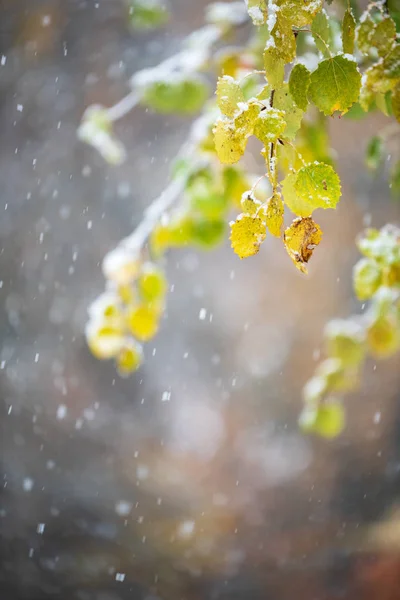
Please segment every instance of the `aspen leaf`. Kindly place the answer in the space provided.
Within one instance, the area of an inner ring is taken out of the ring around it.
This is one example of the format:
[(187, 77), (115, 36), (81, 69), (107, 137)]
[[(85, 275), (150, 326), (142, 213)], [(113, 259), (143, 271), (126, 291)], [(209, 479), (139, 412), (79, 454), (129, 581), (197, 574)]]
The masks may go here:
[(343, 19), (342, 26), (342, 42), (343, 52), (346, 54), (353, 54), (354, 52), (355, 38), (356, 22), (351, 9), (350, 8), (345, 11)]
[(380, 57), (385, 57), (391, 49), (396, 39), (396, 27), (394, 21), (390, 16), (386, 16), (378, 23), (377, 23), (372, 32), (369, 39), (371, 46), (377, 50)]
[(307, 109), (308, 101), (307, 95), (311, 80), (311, 76), (310, 72), (305, 65), (298, 63), (292, 68), (289, 79), (289, 91), (297, 106), (304, 111)]
[(341, 193), (340, 180), (338, 176), (332, 167), (323, 163), (314, 162), (300, 169), (297, 174), (295, 188), (297, 195), (311, 205), (313, 209), (320, 208), (335, 208), (340, 198)]
[(400, 333), (399, 324), (396, 319), (391, 316), (382, 316), (371, 323), (367, 329), (367, 344), (372, 355), (378, 358), (386, 358), (396, 353), (400, 347)]
[(280, 237), (282, 231), (284, 210), (284, 206), (281, 195), (279, 193), (275, 193), (268, 201), (264, 213), (267, 227), (270, 233), (276, 237)]
[(224, 218), (216, 218), (210, 219), (201, 217), (199, 218), (192, 219), (190, 225), (190, 241), (200, 246), (205, 249), (208, 249), (213, 247), (221, 241), (226, 229), (226, 223)]
[(241, 206), (243, 213), (251, 216), (255, 216), (261, 206), (261, 202), (256, 199), (252, 196), (251, 191), (246, 191), (243, 195), (241, 201)]
[(231, 229), (231, 234), (230, 238), (232, 247), (235, 253), (242, 259), (255, 255), (259, 251), (259, 247), (266, 237), (266, 227), (261, 218), (242, 214), (237, 217), (236, 221), (230, 223)]
[(326, 327), (324, 333), (327, 344), (327, 350), (329, 355), (333, 358), (337, 358), (342, 361), (345, 367), (356, 367), (364, 360), (365, 354), (365, 333), (363, 327), (358, 323), (352, 320), (345, 320), (337, 319), (329, 322)]
[(267, 43), (266, 49), (269, 50), (276, 60), (282, 60), (284, 64), (291, 62), (296, 57), (296, 39), (293, 31), (291, 22), (279, 13), (276, 13), (276, 19), (270, 35), (270, 39)]
[(260, 112), (260, 104), (253, 99), (248, 102), (240, 105), (239, 110), (235, 115), (234, 120), (234, 126), (237, 132), (238, 136), (246, 141), (248, 136), (252, 135), (254, 129), (255, 123)]
[(268, 107), (260, 112), (255, 122), (254, 129), (254, 135), (266, 145), (275, 141), (282, 136), (286, 127), (286, 121), (284, 120), (285, 114), (284, 112), (275, 108)]
[(328, 17), (325, 10), (323, 9), (316, 15), (312, 22), (311, 26), (311, 30), (314, 40), (316, 46), (323, 56), (329, 56), (329, 48), (331, 41), (331, 32)]
[(159, 312), (155, 307), (143, 305), (139, 305), (139, 306), (132, 308), (129, 312), (127, 316), (128, 325), (131, 332), (135, 337), (141, 341), (147, 341), (153, 337), (154, 337), (158, 330), (158, 325), (160, 316)]
[(237, 106), (239, 102), (244, 102), (245, 100), (242, 90), (238, 82), (232, 77), (226, 75), (218, 79), (216, 93), (218, 106), (222, 114), (228, 117), (233, 117), (238, 107)]
[(309, 89), (309, 96), (316, 106), (320, 110), (326, 115), (332, 115), (336, 110), (345, 113), (359, 97), (361, 82), (361, 76), (356, 63), (341, 55), (338, 55), (320, 62), (317, 68), (311, 75), (311, 81)]
[(377, 263), (371, 259), (363, 258), (357, 262), (353, 270), (353, 283), (355, 292), (359, 300), (363, 301), (368, 299), (375, 294), (382, 281), (382, 271)]
[(311, 23), (316, 14), (322, 9), (323, 4), (323, 0), (276, 0), (276, 4), (279, 8), (279, 13), (281, 14), (282, 18), (290, 22), (292, 26), (299, 27), (303, 27), (308, 24)]
[(283, 59), (278, 56), (273, 47), (270, 46), (265, 49), (263, 56), (264, 60), (264, 66), (266, 74), (266, 77), (269, 83), (274, 89), (278, 88), (282, 85), (284, 77), (284, 63)]
[(163, 299), (167, 290), (167, 282), (164, 273), (160, 268), (153, 264), (149, 263), (144, 265), (141, 273), (138, 279), (137, 283), (139, 291), (143, 300), (149, 303)]
[(319, 226), (315, 223), (310, 216), (305, 218), (298, 218), (293, 221), (290, 227), (285, 230), (284, 237), (284, 241), (286, 249), (289, 255), (298, 269), (303, 273), (307, 273), (306, 265), (311, 257), (316, 246), (320, 243), (322, 236), (322, 232)]
[(224, 164), (231, 164), (235, 163), (243, 156), (245, 149), (247, 138), (239, 131), (235, 127), (233, 121), (225, 119), (218, 119), (213, 130), (216, 153), (220, 161)]
[(333, 439), (339, 435), (343, 430), (345, 426), (345, 413), (342, 405), (338, 402), (329, 402), (315, 406), (306, 406), (301, 415), (299, 420), (299, 424), (303, 431), (314, 433), (328, 439)]
[(361, 53), (368, 56), (371, 48), (371, 37), (375, 27), (375, 23), (372, 18), (368, 11), (363, 13), (360, 19), (358, 27), (356, 29), (356, 34), (357, 46)]
[(297, 132), (300, 127), (302, 118), (305, 112), (297, 106), (289, 90), (289, 83), (284, 83), (279, 89), (275, 91), (274, 100), (274, 108), (284, 111), (285, 115), (286, 127), (283, 137), (290, 140), (294, 138)]
[(124, 342), (116, 357), (116, 363), (118, 372), (122, 377), (126, 377), (139, 368), (143, 360), (143, 350), (141, 345), (134, 340), (130, 340)]
[(247, 8), (249, 15), (252, 20), (254, 25), (258, 26), (262, 26), (266, 23), (268, 11), (267, 10), (267, 0), (246, 0)]
[(285, 203), (289, 208), (296, 216), (303, 217), (307, 217), (311, 215), (314, 209), (307, 201), (297, 195), (295, 188), (296, 178), (297, 180), (297, 174), (291, 171), (285, 178), (281, 184), (283, 196)]

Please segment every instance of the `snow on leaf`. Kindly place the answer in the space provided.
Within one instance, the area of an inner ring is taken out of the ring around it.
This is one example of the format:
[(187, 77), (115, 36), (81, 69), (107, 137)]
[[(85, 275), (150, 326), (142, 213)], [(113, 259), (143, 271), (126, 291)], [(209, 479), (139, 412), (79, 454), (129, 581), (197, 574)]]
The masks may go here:
[(396, 24), (390, 16), (387, 16), (375, 26), (370, 36), (370, 45), (375, 48), (381, 57), (385, 57), (392, 48), (396, 39)]
[(307, 273), (306, 265), (311, 257), (316, 246), (320, 243), (322, 236), (322, 232), (319, 226), (315, 223), (310, 216), (305, 218), (298, 218), (293, 221), (290, 227), (285, 230), (284, 237), (284, 242), (287, 252), (298, 269), (303, 273)]
[(355, 40), (355, 36), (356, 22), (352, 12), (351, 7), (345, 11), (343, 19), (342, 26), (342, 42), (343, 52), (346, 54), (353, 54), (354, 50)]
[(247, 138), (244, 136), (236, 129), (233, 121), (226, 119), (218, 119), (213, 130), (216, 153), (220, 161), (224, 164), (231, 164), (235, 163), (243, 156), (245, 149)]
[(265, 24), (267, 19), (267, 0), (246, 0), (247, 8), (249, 15), (252, 20), (254, 25), (261, 26)]
[(371, 48), (371, 37), (375, 27), (375, 23), (372, 18), (368, 11), (363, 13), (360, 19), (358, 27), (356, 29), (356, 39), (358, 48), (363, 54), (368, 56)]
[(261, 244), (264, 240), (266, 236), (266, 229), (265, 224), (260, 217), (242, 214), (237, 217), (236, 221), (230, 223), (231, 229), (231, 234), (230, 238), (232, 247), (235, 253), (242, 259), (255, 255), (259, 250)]
[(332, 115), (336, 110), (344, 113), (358, 100), (361, 86), (361, 76), (356, 63), (341, 55), (338, 55), (320, 62), (317, 69), (311, 75), (311, 81), (309, 91), (309, 96), (316, 106), (320, 110), (326, 115)]
[(282, 136), (286, 127), (286, 123), (284, 119), (285, 115), (283, 111), (270, 107), (260, 112), (255, 122), (254, 131), (255, 136), (266, 145), (275, 141)]
[(315, 162), (305, 166), (298, 171), (295, 184), (295, 190), (298, 196), (311, 205), (313, 209), (320, 208), (335, 208), (340, 198), (341, 194), (340, 180), (333, 168), (329, 165), (322, 163)]
[(237, 109), (238, 102), (246, 102), (241, 88), (238, 82), (232, 77), (226, 75), (218, 79), (216, 93), (218, 106), (222, 114), (228, 117), (233, 117)]
[(305, 65), (298, 63), (293, 68), (290, 74), (289, 81), (289, 90), (297, 106), (304, 111), (307, 109), (308, 101), (307, 95), (311, 79), (311, 74)]

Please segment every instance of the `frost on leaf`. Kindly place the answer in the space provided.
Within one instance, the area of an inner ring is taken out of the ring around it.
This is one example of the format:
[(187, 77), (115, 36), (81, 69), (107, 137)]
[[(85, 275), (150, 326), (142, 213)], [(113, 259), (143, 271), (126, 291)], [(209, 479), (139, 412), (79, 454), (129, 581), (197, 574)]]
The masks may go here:
[(276, 60), (282, 60), (284, 64), (291, 62), (296, 57), (296, 39), (293, 31), (291, 22), (279, 13), (275, 14), (275, 22), (271, 32), (270, 39), (267, 43), (266, 47), (266, 51), (271, 53), (271, 55)]
[(314, 40), (316, 46), (323, 56), (329, 56), (329, 47), (331, 43), (331, 32), (328, 17), (325, 10), (321, 10), (316, 16), (313, 20), (311, 26), (311, 30)]
[(238, 82), (232, 77), (226, 75), (218, 79), (216, 94), (217, 94), (217, 98), (218, 106), (222, 114), (228, 117), (233, 117), (238, 107), (237, 106), (239, 102), (244, 102), (245, 100), (242, 90)]
[(297, 195), (311, 205), (313, 209), (320, 208), (335, 208), (341, 196), (340, 179), (332, 167), (323, 163), (315, 162), (304, 167), (298, 171), (296, 179), (295, 188)]
[(292, 26), (299, 27), (303, 27), (312, 22), (312, 21), (315, 16), (322, 8), (323, 4), (323, 0), (276, 0), (276, 4), (279, 8), (279, 12), (282, 16), (282, 18), (289, 21)]
[(252, 20), (254, 25), (261, 26), (265, 24), (267, 19), (267, 0), (246, 0), (247, 8), (249, 15)]
[(338, 55), (320, 62), (317, 69), (311, 75), (311, 81), (309, 91), (309, 96), (316, 106), (320, 110), (326, 115), (332, 115), (335, 111), (339, 111), (343, 113), (347, 112), (354, 102), (358, 100), (360, 91), (361, 81), (361, 76), (356, 63), (341, 55)]
[(387, 16), (383, 20), (376, 24), (370, 36), (370, 42), (372, 47), (376, 48), (377, 52), (381, 57), (385, 57), (392, 47), (396, 39), (396, 27), (395, 23), (391, 17)]
[(289, 91), (289, 84), (285, 82), (282, 87), (275, 91), (274, 100), (274, 108), (284, 111), (285, 115), (286, 127), (283, 137), (290, 140), (294, 138), (297, 132), (300, 127), (302, 118), (305, 112), (298, 107)]
[(226, 119), (218, 119), (213, 130), (215, 146), (215, 149), (219, 159), (223, 164), (232, 164), (237, 162), (242, 156), (244, 154), (247, 138), (240, 133), (235, 127), (233, 121)]
[(247, 103), (241, 104), (239, 106), (239, 111), (235, 114), (234, 121), (234, 125), (238, 136), (242, 138), (246, 141), (248, 136), (254, 133), (253, 132), (256, 120), (260, 112), (260, 104), (252, 99)]
[(366, 70), (363, 76), (363, 91), (364, 95), (369, 92), (369, 94), (378, 93), (385, 93), (395, 88), (398, 83), (400, 76), (400, 44), (396, 44), (393, 49), (389, 52), (385, 58), (381, 58), (381, 60)]
[(304, 111), (307, 109), (308, 101), (307, 95), (311, 79), (311, 74), (305, 65), (298, 63), (293, 68), (290, 74), (289, 81), (289, 91), (297, 106)]
[(265, 209), (264, 212), (266, 223), (268, 229), (271, 234), (280, 238), (283, 224), (284, 206), (281, 195), (279, 193), (275, 193), (269, 200)]
[(343, 19), (342, 26), (342, 42), (343, 52), (346, 54), (353, 54), (354, 50), (355, 40), (355, 36), (356, 22), (352, 12), (350, 8), (345, 11)]
[(357, 44), (358, 48), (363, 54), (368, 55), (370, 51), (371, 45), (371, 37), (375, 27), (375, 23), (372, 18), (368, 10), (362, 14), (360, 19), (359, 24), (356, 30), (356, 36)]
[(297, 173), (291, 172), (285, 178), (282, 183), (282, 191), (285, 203), (293, 213), (297, 216), (303, 217), (307, 217), (311, 215), (313, 211), (313, 206), (309, 204), (306, 200), (298, 196), (295, 189), (295, 185), (297, 177)]
[(298, 269), (303, 273), (307, 273), (306, 265), (311, 257), (316, 246), (320, 243), (322, 236), (322, 232), (319, 226), (315, 223), (310, 216), (305, 218), (298, 218), (293, 221), (290, 227), (285, 230), (284, 237), (284, 241), (286, 249), (289, 255)]
[(277, 109), (269, 107), (259, 113), (254, 126), (254, 135), (266, 145), (275, 141), (282, 136), (286, 127), (286, 123), (284, 119), (285, 113)]
[(255, 255), (259, 251), (259, 247), (266, 237), (266, 229), (265, 224), (262, 219), (256, 216), (251, 216), (242, 214), (237, 217), (236, 221), (230, 223), (231, 229), (231, 234), (230, 238), (232, 247), (235, 253), (242, 259)]

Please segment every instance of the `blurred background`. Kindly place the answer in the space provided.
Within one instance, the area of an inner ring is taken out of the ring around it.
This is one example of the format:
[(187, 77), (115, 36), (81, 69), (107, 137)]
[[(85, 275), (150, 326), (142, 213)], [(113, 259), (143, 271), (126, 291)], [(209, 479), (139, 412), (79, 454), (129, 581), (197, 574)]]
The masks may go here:
[(288, 258), (282, 244), (269, 236), (257, 256), (241, 263), (228, 243), (208, 254), (187, 249), (170, 254), (167, 267), (171, 288), (160, 334), (146, 348), (145, 366), (127, 381), (118, 377), (112, 364), (98, 362), (88, 352), (83, 334), (87, 306), (104, 288), (99, 265), (104, 255), (140, 221), (144, 209), (167, 183), (169, 164), (190, 128), (190, 119), (163, 117), (137, 109), (115, 126), (129, 153), (122, 167), (111, 168), (90, 148), (77, 141), (76, 130), (85, 109), (91, 102), (112, 105), (129, 91), (128, 80), (137, 69), (153, 65), (176, 51), (182, 38), (202, 24), (205, 1), (171, 0), (171, 23), (158, 33), (133, 33), (128, 24), (124, 0), (0, 0), (0, 295), (1, 317), (0, 381), (1, 488), (0, 497), (0, 597), (9, 600), (138, 600), (221, 599), (328, 600), (337, 598), (394, 600), (400, 598), (400, 357), (381, 362), (368, 361), (361, 389), (346, 400), (348, 423), (345, 433), (332, 443), (301, 435), (297, 427), (302, 387), (313, 372), (320, 355), (323, 325), (332, 317), (345, 317), (360, 308), (352, 293), (351, 270), (358, 256), (353, 239), (366, 226), (400, 221), (400, 205), (390, 196), (384, 173), (373, 180), (364, 167), (364, 151), (370, 137), (385, 119), (335, 120), (332, 135), (344, 191), (338, 210), (317, 215), (325, 236), (311, 263), (309, 277), (301, 276)]

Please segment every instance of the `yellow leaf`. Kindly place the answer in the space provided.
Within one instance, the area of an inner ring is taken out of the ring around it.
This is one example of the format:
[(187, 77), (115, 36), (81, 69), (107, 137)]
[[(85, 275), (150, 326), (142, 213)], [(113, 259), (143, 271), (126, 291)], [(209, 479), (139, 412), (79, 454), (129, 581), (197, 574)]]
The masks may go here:
[(256, 216), (251, 216), (246, 214), (242, 214), (237, 217), (236, 221), (230, 223), (231, 229), (231, 234), (230, 238), (232, 247), (234, 251), (241, 259), (249, 257), (257, 253), (261, 244), (264, 240), (266, 236), (266, 227), (261, 218)]
[(305, 265), (311, 257), (316, 246), (320, 243), (322, 236), (322, 232), (319, 226), (315, 223), (310, 216), (305, 218), (298, 218), (293, 221), (290, 227), (286, 229), (284, 236), (284, 241), (286, 249), (289, 255), (298, 269), (304, 273), (308, 273)]
[(265, 214), (266, 222), (269, 232), (276, 237), (280, 237), (283, 224), (284, 207), (282, 199), (281, 194), (275, 193), (269, 200), (264, 213)]
[(213, 130), (216, 152), (220, 161), (224, 164), (232, 164), (237, 162), (241, 158), (244, 153), (247, 140), (243, 134), (237, 130), (233, 121), (226, 119), (218, 119)]
[(141, 341), (147, 341), (153, 337), (154, 337), (157, 332), (158, 328), (160, 313), (155, 307), (141, 305), (132, 309), (128, 314), (128, 325), (131, 332), (135, 337)]

